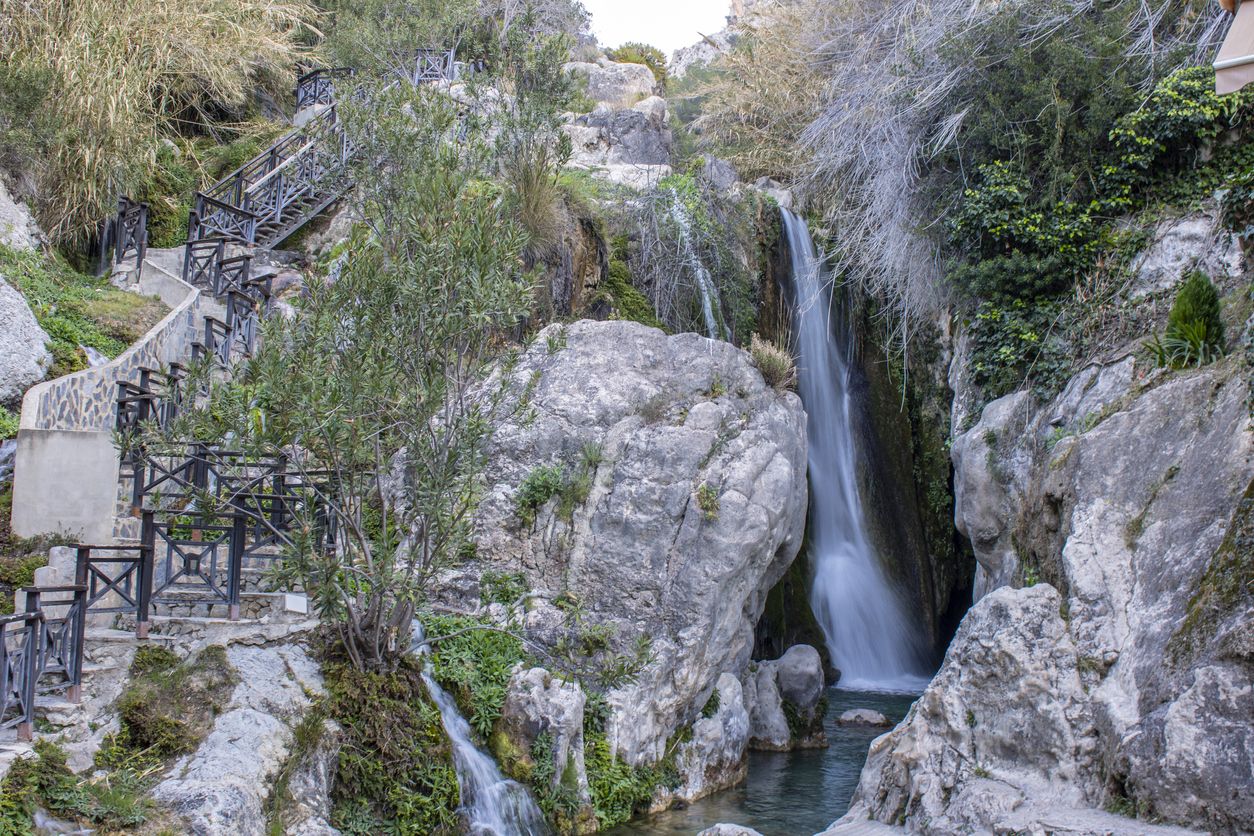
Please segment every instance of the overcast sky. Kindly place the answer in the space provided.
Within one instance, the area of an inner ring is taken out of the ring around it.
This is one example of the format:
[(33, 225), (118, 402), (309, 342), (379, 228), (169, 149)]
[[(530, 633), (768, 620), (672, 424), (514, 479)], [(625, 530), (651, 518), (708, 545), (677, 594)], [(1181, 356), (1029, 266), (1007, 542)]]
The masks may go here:
[(702, 34), (712, 34), (724, 28), (730, 4), (727, 0), (583, 0), (583, 4), (592, 15), (593, 30), (602, 46), (616, 47), (627, 41), (638, 41), (651, 44), (659, 48), (669, 57), (674, 50), (696, 43)]

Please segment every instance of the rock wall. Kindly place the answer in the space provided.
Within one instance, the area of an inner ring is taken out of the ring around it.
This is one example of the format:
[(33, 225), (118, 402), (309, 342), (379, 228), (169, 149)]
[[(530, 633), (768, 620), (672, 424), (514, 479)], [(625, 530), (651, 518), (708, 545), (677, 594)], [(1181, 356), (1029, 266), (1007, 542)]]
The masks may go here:
[[(466, 610), (480, 607), (477, 578), (487, 571), (523, 574), (532, 588), (579, 604), (587, 624), (608, 626), (616, 647), (628, 653), (642, 638), (651, 641), (650, 660), (634, 683), (610, 691), (608, 735), (618, 752), (634, 764), (660, 759), (667, 740), (678, 728), (696, 721), (724, 672), (738, 678), (749, 662), (754, 630), (767, 593), (792, 561), (801, 545), (806, 509), (805, 416), (797, 396), (768, 388), (744, 351), (694, 334), (669, 335), (633, 322), (584, 322), (546, 327), (505, 379), (514, 413), (497, 427), (488, 451), (485, 490), (475, 519), (477, 556), (460, 584), (449, 583), (444, 605)], [(560, 468), (566, 479), (578, 474), (594, 450), (585, 495), (572, 503), (557, 495), (545, 499), (529, 523), (520, 516), (518, 495), (529, 474), (544, 466)], [(526, 616), (532, 639), (552, 647), (559, 639), (567, 616), (554, 605), (539, 602)]]
[[(1070, 827), (1081, 832), (1150, 833), (1152, 819), (1224, 833), (1254, 829), (1254, 764), (1254, 497), (1254, 431), (1250, 364), (1254, 322), (1243, 303), (1250, 290), (1234, 241), (1204, 215), (1160, 224), (1128, 290), (1128, 303), (1149, 332), (1159, 329), (1182, 271), (1200, 263), (1226, 292), (1230, 355), (1201, 369), (1157, 369), (1134, 341), (1077, 371), (1058, 395), (1043, 402), (1024, 390), (976, 408), (980, 395), (968, 384), (966, 347), (960, 336), (950, 377), (955, 389), (953, 426), (973, 425), (953, 437), (957, 525), (970, 542), (977, 562), (975, 593), (978, 602), (965, 619), (935, 680), (902, 725), (874, 743), (848, 819), (869, 818), (932, 833), (990, 830), (1003, 832)], [(1140, 820), (1111, 816), (1102, 809), (1138, 816)]]

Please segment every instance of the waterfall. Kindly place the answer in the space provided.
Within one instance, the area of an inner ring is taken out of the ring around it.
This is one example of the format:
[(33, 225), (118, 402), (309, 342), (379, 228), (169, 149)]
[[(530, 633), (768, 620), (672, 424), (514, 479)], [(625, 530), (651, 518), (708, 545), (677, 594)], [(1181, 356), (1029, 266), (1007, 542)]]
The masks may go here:
[(686, 263), (695, 276), (701, 296), (703, 316), (708, 336), (712, 339), (727, 340), (727, 334), (720, 324), (715, 312), (721, 307), (716, 286), (712, 277), (702, 261), (692, 240), (692, 221), (677, 190), (672, 189), (670, 214), (678, 229), (681, 245)]
[[(543, 815), (526, 789), (521, 785), (504, 777), (493, 759), (475, 744), (469, 724), (460, 713), (452, 698), (425, 669), (422, 677), (430, 695), (441, 713), (442, 724), (451, 743), (461, 800), (461, 812), (471, 836), (543, 836), (550, 833)], [(422, 625), (416, 619), (411, 626), (412, 639), (411, 651), (424, 656), (426, 649)]]
[(847, 689), (885, 691), (921, 691), (926, 685), (920, 642), (906, 615), (902, 601), (891, 586), (871, 546), (856, 480), (856, 449), (849, 390), (851, 334), (845, 322), (833, 315), (831, 289), (805, 221), (787, 210), (782, 210), (791, 256), (800, 360), (799, 391), (808, 414), (808, 457), (811, 498), (809, 547), (814, 576), (810, 603), (827, 642), (833, 665), (841, 671), (840, 686)]

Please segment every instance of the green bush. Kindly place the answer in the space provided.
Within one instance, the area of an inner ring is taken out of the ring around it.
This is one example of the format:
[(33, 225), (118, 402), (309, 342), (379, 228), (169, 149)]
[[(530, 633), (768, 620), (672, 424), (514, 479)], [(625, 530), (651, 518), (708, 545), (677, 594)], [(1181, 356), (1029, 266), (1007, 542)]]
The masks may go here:
[(459, 793), (452, 756), (441, 722), (440, 713), (427, 694), (416, 665), (405, 658), (394, 672), (362, 672), (336, 658), (323, 665), (328, 696), (324, 710), (344, 729), (345, 743), (341, 750), (332, 797), (332, 825), (351, 836), (373, 836), (378, 833), (447, 836), (460, 832), (458, 815)]
[(638, 322), (651, 327), (662, 328), (662, 324), (658, 319), (651, 304), (646, 296), (632, 284), (630, 269), (625, 259), (610, 258), (608, 274), (604, 279), (601, 287), (608, 295), (614, 318)]
[(620, 63), (642, 64), (651, 70), (658, 86), (665, 92), (668, 80), (667, 60), (663, 52), (657, 48), (650, 45), (638, 42), (628, 42), (617, 48), (607, 50), (607, 56), (613, 61)]
[[(432, 672), (438, 682), (451, 692), (470, 725), (486, 740), (501, 713), (512, 669), (524, 656), (520, 639), (469, 618), (445, 616), (427, 616), (424, 623), (433, 639), (433, 661)], [(441, 640), (437, 637), (451, 635), (449, 639)]]
[(537, 513), (551, 498), (560, 495), (566, 483), (566, 470), (559, 465), (537, 467), (528, 473), (521, 484), (515, 498), (515, 512), (525, 526), (530, 526), (534, 523)]
[(0, 273), (23, 294), (38, 322), (51, 338), (50, 350), (54, 361), (48, 376), (53, 378), (86, 368), (86, 359), (79, 346), (92, 347), (112, 359), (144, 335), (169, 311), (161, 302), (116, 289), (105, 280), (79, 273), (57, 258), (46, 259), (34, 251), (20, 252), (0, 245)]
[(1039, 394), (1046, 395), (1057, 391), (1067, 378), (1070, 364), (1066, 346), (1060, 334), (1066, 330), (1059, 325), (1060, 309), (1058, 303), (1046, 302), (1030, 305), (1020, 300), (1004, 307), (988, 302), (980, 304), (971, 323), (973, 379), (989, 401), (1018, 390), (1031, 383)]
[(20, 424), (20, 414), (0, 405), (0, 439), (10, 439), (16, 437)]
[(1154, 338), (1149, 344), (1149, 350), (1160, 366), (1184, 367), (1190, 365), (1204, 365), (1222, 356), (1225, 342), (1224, 326), (1220, 314), (1220, 302), (1218, 290), (1208, 277), (1200, 271), (1193, 271), (1186, 276), (1178, 292), (1169, 316), (1165, 339)]
[(68, 767), (65, 752), (44, 739), (35, 742), (34, 757), (16, 759), (0, 784), (0, 834), (34, 834), (33, 817), (37, 808), (44, 808), (56, 816), (72, 819), (79, 823), (95, 825), (107, 832), (134, 832), (145, 823), (151, 804), (145, 797), (146, 782), (134, 773), (122, 771), (98, 778), (81, 779), (73, 774)]

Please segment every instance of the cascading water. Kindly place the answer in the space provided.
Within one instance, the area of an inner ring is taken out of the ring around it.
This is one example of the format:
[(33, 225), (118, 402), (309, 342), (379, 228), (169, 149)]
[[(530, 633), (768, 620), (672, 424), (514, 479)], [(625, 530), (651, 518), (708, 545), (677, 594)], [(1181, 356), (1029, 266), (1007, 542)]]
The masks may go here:
[(685, 260), (696, 279), (701, 296), (703, 316), (708, 338), (726, 340), (727, 335), (714, 311), (721, 306), (717, 289), (712, 277), (702, 261), (692, 241), (692, 222), (680, 196), (677, 191), (671, 189), (671, 203), (670, 214), (678, 230)]
[[(451, 697), (425, 669), (421, 677), (441, 714), (442, 723), (451, 743), (461, 799), (461, 811), (471, 836), (544, 836), (549, 833), (543, 814), (522, 784), (504, 778), (493, 759), (474, 744), (470, 726), (460, 713)], [(414, 621), (411, 628), (412, 638), (411, 651), (422, 656), (426, 650), (423, 629), (419, 621)]]
[(808, 414), (809, 472), (811, 495), (810, 553), (814, 575), (811, 603), (835, 666), (841, 671), (840, 687), (853, 690), (894, 691), (921, 691), (927, 682), (918, 640), (907, 619), (901, 600), (891, 587), (871, 547), (855, 477), (856, 454), (849, 389), (850, 334), (845, 324), (833, 315), (830, 288), (807, 225), (798, 215), (782, 210), (791, 256), (800, 356), (799, 391)]

